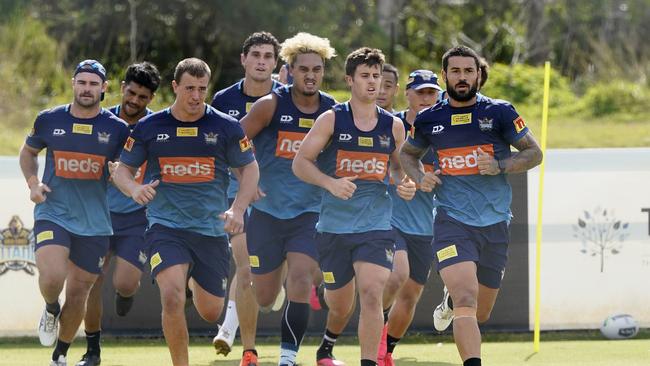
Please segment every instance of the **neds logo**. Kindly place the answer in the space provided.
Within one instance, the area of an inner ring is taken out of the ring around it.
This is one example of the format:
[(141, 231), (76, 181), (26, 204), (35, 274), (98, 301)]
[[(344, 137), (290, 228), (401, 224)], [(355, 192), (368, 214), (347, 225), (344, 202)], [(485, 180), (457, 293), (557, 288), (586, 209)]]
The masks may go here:
[(105, 156), (75, 152), (63, 151), (55, 151), (53, 152), (55, 163), (55, 174), (60, 177), (71, 179), (96, 180), (100, 179), (103, 173), (103, 169), (105, 162)]
[(214, 179), (214, 174), (215, 165), (213, 157), (160, 157), (159, 162), (162, 181), (166, 183), (192, 183), (209, 182)]
[(297, 132), (279, 131), (276, 146), (276, 156), (288, 159), (294, 159), (296, 154), (298, 151), (306, 134), (304, 133)]
[(385, 178), (388, 171), (388, 163), (389, 155), (385, 154), (364, 152), (358, 152), (339, 150), (337, 154), (337, 162), (336, 175), (340, 177), (358, 176), (361, 180), (376, 180), (381, 181)]
[(480, 147), (483, 151), (492, 156), (494, 156), (493, 146), (490, 144), (486, 144), (482, 145), (468, 146), (463, 147), (443, 149), (437, 151), (442, 174), (451, 175), (468, 175), (479, 174), (478, 165), (478, 156), (477, 149)]

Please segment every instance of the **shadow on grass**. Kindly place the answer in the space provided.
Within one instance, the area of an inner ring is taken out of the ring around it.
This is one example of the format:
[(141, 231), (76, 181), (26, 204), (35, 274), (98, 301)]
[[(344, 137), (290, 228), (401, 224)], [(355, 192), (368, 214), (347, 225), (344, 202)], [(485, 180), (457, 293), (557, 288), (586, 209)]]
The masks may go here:
[(412, 357), (400, 357), (400, 358), (394, 358), (395, 364), (402, 366), (416, 365), (439, 366), (457, 366), (457, 363), (438, 362), (427, 360), (426, 361), (417, 359)]

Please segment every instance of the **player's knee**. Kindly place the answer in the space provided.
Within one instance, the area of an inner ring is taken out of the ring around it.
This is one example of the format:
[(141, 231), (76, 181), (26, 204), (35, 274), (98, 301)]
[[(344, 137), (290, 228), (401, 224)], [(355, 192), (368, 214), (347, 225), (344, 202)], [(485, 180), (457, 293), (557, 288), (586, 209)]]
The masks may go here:
[(465, 291), (461, 290), (456, 292), (452, 298), (454, 303), (454, 307), (462, 307), (477, 308), (477, 299), (475, 294), (470, 291)]
[(455, 305), (454, 310), (453, 308), (454, 319), (459, 319), (468, 318), (477, 319), (477, 310), (475, 307), (459, 306)]
[(255, 293), (257, 302), (262, 312), (266, 312), (266, 310), (270, 311), (275, 301), (277, 294), (273, 294), (271, 290), (267, 288), (264, 289), (256, 288)]
[(252, 276), (249, 264), (241, 267), (237, 267), (236, 272), (237, 281), (237, 285), (242, 288), (250, 288), (251, 286), (252, 280)]
[(161, 288), (161, 300), (163, 311), (170, 313), (174, 313), (184, 311), (184, 307), (186, 299), (186, 295), (184, 289), (177, 288), (165, 289)]
[(65, 275), (63, 275), (52, 273), (53, 274), (42, 275), (39, 279), (40, 284), (42, 288), (49, 290), (60, 289), (63, 287), (65, 280)]
[(367, 286), (359, 289), (359, 295), (361, 304), (367, 307), (373, 307), (377, 306), (382, 307), (382, 299), (383, 289), (381, 286), (377, 286), (371, 285), (373, 286)]
[(136, 281), (123, 279), (116, 279), (113, 284), (117, 292), (123, 296), (128, 297), (133, 296), (137, 291), (140, 285), (140, 281)]
[(292, 288), (296, 288), (304, 290), (306, 292), (311, 290), (312, 282), (312, 271), (296, 271), (294, 272), (290, 272), (287, 277), (287, 282), (290, 283)]

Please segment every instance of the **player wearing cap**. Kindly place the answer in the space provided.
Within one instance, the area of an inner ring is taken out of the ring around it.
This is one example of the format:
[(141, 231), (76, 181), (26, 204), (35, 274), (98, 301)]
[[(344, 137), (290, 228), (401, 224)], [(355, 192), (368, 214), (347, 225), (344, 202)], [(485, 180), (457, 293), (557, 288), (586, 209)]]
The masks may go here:
[[(245, 230), (249, 215), (245, 213), (244, 233), (230, 235), (230, 239), (236, 271), (230, 286), (229, 299), (224, 320), (217, 335), (213, 338), (213, 344), (218, 353), (227, 355), (230, 351), (239, 326), (242, 345), (244, 349), (241, 365), (248, 366), (257, 366), (257, 352), (255, 348), (255, 339), (258, 311), (259, 307), (254, 297), (248, 251), (246, 245), (246, 235)], [(233, 85), (219, 91), (214, 95), (211, 105), (215, 108), (239, 120), (246, 115), (255, 101), (282, 85), (271, 79), (271, 75), (277, 64), (280, 46), (278, 40), (269, 32), (257, 32), (252, 34), (244, 41), (240, 57), (244, 72), (244, 78)], [(228, 189), (228, 200), (233, 201), (238, 189), (238, 181), (231, 173), (231, 180)]]
[(288, 267), (286, 280), (287, 304), (283, 313), (281, 332), (281, 351), (279, 365), (294, 366), (296, 355), (307, 327), (310, 309), (309, 301), (313, 275), (318, 269), (316, 248), (314, 242), (315, 226), (320, 208), (320, 189), (303, 182), (295, 176), (291, 170), (292, 161), (304, 137), (311, 128), (316, 118), (335, 104), (335, 99), (319, 90), (324, 74), (325, 61), (334, 56), (336, 51), (330, 46), (329, 40), (306, 33), (300, 33), (284, 41), (279, 55), (289, 64), (294, 80), (292, 85), (279, 88), (255, 102), (250, 111), (240, 122), (248, 137), (253, 139), (260, 168), (260, 188), (266, 195), (254, 203), (250, 216), (247, 241), (256, 299), (262, 308), (268, 308), (274, 301), (283, 283), (282, 268), (286, 260)]
[[(107, 193), (112, 225), (114, 234), (110, 237), (110, 249), (104, 261), (104, 270), (108, 269), (111, 257), (115, 257), (115, 266), (112, 280), (115, 291), (115, 310), (118, 316), (125, 316), (129, 311), (133, 303), (133, 297), (139, 286), (146, 259), (144, 244), (144, 235), (147, 225), (145, 208), (122, 194), (114, 185), (110, 184)], [(151, 102), (160, 83), (160, 75), (154, 64), (143, 62), (130, 65), (127, 69), (121, 85), (122, 101), (108, 110), (128, 123), (131, 131), (139, 119), (154, 112), (146, 107)], [(102, 296), (103, 273), (94, 284), (88, 298), (84, 323), (87, 346), (86, 352), (76, 366), (92, 366), (99, 365), (101, 361), (100, 336), (101, 338)], [(138, 170), (138, 178), (143, 181), (146, 164)]]
[(377, 105), (386, 110), (394, 114), (395, 98), (399, 90), (399, 74), (397, 68), (390, 64), (387, 63), (383, 65), (381, 86), (377, 100)]
[[(147, 205), (147, 216), (150, 226), (145, 235), (152, 275), (160, 288), (162, 307), (162, 324), (173, 365), (188, 366), (188, 332), (184, 309), (186, 298), (185, 289), (187, 281), (193, 292), (194, 304), (200, 316), (208, 322), (215, 322), (221, 314), (227, 282), (230, 255), (226, 233), (240, 233), (243, 226), (243, 215), (255, 193), (259, 174), (250, 143), (236, 120), (204, 103), (210, 77), (210, 69), (206, 63), (196, 58), (189, 58), (177, 63), (172, 84), (176, 99), (171, 107), (146, 117), (138, 123), (125, 145), (114, 175), (114, 182), (121, 191), (138, 203)], [(232, 205), (228, 208), (226, 191), (229, 180), (227, 168), (238, 169), (240, 176), (240, 188)], [(153, 180), (145, 184), (138, 183), (135, 179), (136, 170), (145, 162), (147, 163), (147, 175)]]
[[(68, 349), (84, 316), (89, 291), (101, 272), (109, 244), (109, 236), (113, 234), (106, 197), (106, 193), (109, 174), (107, 162), (116, 159), (129, 134), (127, 124), (99, 105), (107, 86), (105, 67), (95, 60), (85, 60), (77, 65), (72, 81), (74, 98), (72, 103), (43, 111), (37, 116), (32, 130), (20, 152), (20, 166), (30, 189), (30, 199), (35, 203), (34, 216), (34, 233), (36, 240), (36, 262), (39, 273), (39, 287), (46, 304), (38, 328), (39, 339), (42, 345), (50, 346), (56, 342), (52, 357), (51, 366), (65, 366)], [(38, 154), (43, 148), (47, 149), (43, 180), (38, 179)], [(65, 283), (66, 288), (65, 303), (61, 309), (58, 299)]]
[[(394, 239), (390, 224), (391, 210), (391, 199), (387, 191), (390, 174), (396, 183), (399, 196), (408, 200), (415, 194), (415, 184), (403, 174), (397, 156), (397, 149), (404, 140), (404, 128), (401, 121), (376, 105), (376, 99), (379, 92), (384, 57), (380, 50), (365, 47), (354, 51), (346, 58), (346, 82), (351, 88), (351, 100), (337, 105), (319, 117), (313, 128), (305, 138), (293, 163), (293, 170), (301, 179), (324, 189), (316, 237), (320, 264), (326, 288), (325, 295), (329, 306), (328, 327), (319, 351), (331, 350), (338, 335), (344, 329), (330, 329), (330, 325), (342, 323), (331, 319), (346, 319), (353, 305), (355, 290), (357, 285), (360, 301), (359, 339), (361, 350), (361, 366), (376, 365), (377, 350), (381, 334), (381, 303), (382, 293), (392, 267)], [(330, 354), (318, 352), (317, 356), (318, 366), (340, 365)]]
[[(393, 366), (392, 353), (411, 323), (415, 308), (429, 275), (432, 259), (432, 227), (434, 204), (433, 192), (418, 191), (412, 201), (405, 201), (398, 197), (395, 187), (391, 184), (389, 191), (393, 200), (393, 207), (391, 223), (396, 236), (396, 245), (393, 269), (383, 294), (384, 317), (384, 327), (378, 355), (378, 366)], [(438, 94), (441, 89), (438, 83), (436, 74), (428, 70), (417, 70), (410, 73), (405, 93), (409, 104), (407, 109), (395, 114), (402, 120), (406, 135), (412, 133), (412, 126), (418, 112), (434, 105), (438, 98)], [(426, 171), (433, 171), (433, 153), (429, 150), (421, 160)]]
[[(511, 191), (506, 174), (524, 172), (539, 164), (542, 159), (542, 152), (522, 118), (510, 103), (477, 95), (480, 78), (480, 58), (470, 47), (458, 46), (447, 51), (442, 57), (442, 76), (447, 87), (448, 99), (418, 114), (414, 123), (415, 132), (401, 148), (400, 159), (407, 173), (419, 184), (422, 191), (428, 192), (435, 189), (437, 208), (434, 224), (434, 261), (454, 303), (454, 338), (464, 366), (481, 366), (481, 337), (478, 325), (489, 317), (497, 296), (506, 264), (509, 233)], [(433, 149), (435, 169), (432, 173), (424, 171), (420, 159), (429, 148)], [(511, 144), (519, 151), (511, 153)]]

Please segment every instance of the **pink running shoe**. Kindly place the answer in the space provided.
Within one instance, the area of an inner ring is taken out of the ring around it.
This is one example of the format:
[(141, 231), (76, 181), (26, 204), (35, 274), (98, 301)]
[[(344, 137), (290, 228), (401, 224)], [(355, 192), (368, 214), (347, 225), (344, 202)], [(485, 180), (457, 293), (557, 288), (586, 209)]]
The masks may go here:
[(386, 353), (384, 360), (384, 366), (394, 366), (393, 358), (392, 357), (392, 353)]
[(316, 288), (313, 284), (311, 288), (310, 299), (310, 306), (312, 310), (317, 311), (322, 309), (318, 297)]
[(333, 358), (325, 358), (317, 360), (317, 366), (345, 366), (345, 364), (343, 361), (337, 360)]
[[(377, 365), (380, 366), (387, 366), (387, 364), (385, 364), (385, 358), (387, 354), (387, 324), (384, 324), (382, 331), (381, 339), (379, 345), (377, 359)], [(391, 361), (392, 363), (392, 358)]]

